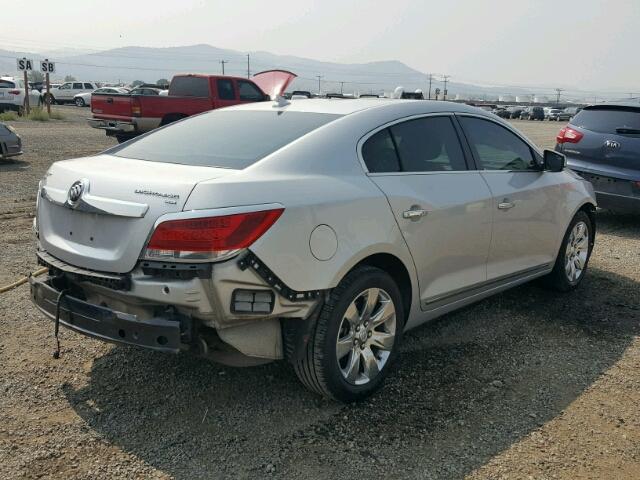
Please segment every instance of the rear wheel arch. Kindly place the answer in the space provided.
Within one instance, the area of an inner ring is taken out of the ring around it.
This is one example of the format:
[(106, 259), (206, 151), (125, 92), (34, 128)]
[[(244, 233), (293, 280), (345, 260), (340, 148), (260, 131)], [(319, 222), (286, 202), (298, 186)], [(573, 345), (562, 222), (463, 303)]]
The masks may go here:
[(391, 276), (397, 285), (400, 291), (403, 305), (405, 325), (411, 309), (412, 301), (412, 284), (409, 271), (403, 262), (397, 256), (387, 253), (377, 253), (364, 258), (351, 268), (347, 274), (356, 269), (363, 266), (369, 266), (377, 268), (384, 271)]

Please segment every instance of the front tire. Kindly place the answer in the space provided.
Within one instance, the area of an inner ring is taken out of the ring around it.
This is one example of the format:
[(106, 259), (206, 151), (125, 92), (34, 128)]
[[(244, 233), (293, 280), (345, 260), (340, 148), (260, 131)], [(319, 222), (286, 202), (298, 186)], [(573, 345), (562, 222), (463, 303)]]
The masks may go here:
[(400, 292), (394, 280), (384, 271), (374, 267), (364, 266), (351, 271), (331, 293), (320, 313), (317, 323), (300, 359), (294, 363), (295, 372), (304, 385), (311, 390), (329, 398), (345, 402), (359, 401), (369, 396), (381, 387), (397, 356), (404, 326), (404, 310)]
[(594, 241), (594, 232), (593, 225), (588, 215), (583, 211), (579, 211), (574, 217), (569, 225), (564, 237), (552, 272), (543, 279), (546, 285), (560, 292), (568, 292), (578, 287), (585, 275), (593, 247)]
[(76, 106), (79, 107), (84, 107), (85, 105), (85, 103), (83, 99), (81, 98), (76, 98), (75, 101)]

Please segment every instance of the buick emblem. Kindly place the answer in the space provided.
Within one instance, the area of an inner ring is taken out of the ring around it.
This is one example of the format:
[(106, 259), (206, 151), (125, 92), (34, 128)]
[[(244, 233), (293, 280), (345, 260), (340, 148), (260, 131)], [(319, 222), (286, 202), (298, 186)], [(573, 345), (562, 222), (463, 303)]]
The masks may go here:
[(606, 140), (604, 144), (606, 148), (617, 149), (621, 147), (619, 146), (621, 146), (619, 142), (612, 140)]
[(79, 180), (74, 182), (70, 188), (68, 193), (68, 197), (69, 203), (76, 203), (82, 196), (85, 190), (86, 184), (86, 180)]

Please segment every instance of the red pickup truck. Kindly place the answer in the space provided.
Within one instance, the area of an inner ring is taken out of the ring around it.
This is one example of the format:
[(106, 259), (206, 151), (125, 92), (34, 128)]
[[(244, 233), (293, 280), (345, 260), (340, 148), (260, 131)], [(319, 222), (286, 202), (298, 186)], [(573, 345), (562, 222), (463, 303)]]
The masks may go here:
[(91, 127), (105, 130), (107, 135), (116, 137), (119, 143), (141, 134), (183, 118), (210, 110), (244, 103), (268, 100), (282, 93), (296, 76), (290, 72), (281, 70), (269, 70), (255, 75), (250, 79), (229, 76), (190, 74), (174, 75), (169, 87), (168, 95), (157, 95), (151, 96), (123, 94), (93, 94), (91, 100), (92, 117), (87, 120)]

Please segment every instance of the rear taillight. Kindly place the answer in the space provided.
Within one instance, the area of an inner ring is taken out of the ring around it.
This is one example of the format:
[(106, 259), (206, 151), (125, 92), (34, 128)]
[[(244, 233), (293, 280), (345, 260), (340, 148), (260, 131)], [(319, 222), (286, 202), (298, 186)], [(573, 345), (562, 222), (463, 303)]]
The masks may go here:
[(21, 90), (10, 90), (9, 89), (8, 94), (13, 95), (20, 95), (22, 93)]
[(566, 143), (578, 143), (582, 139), (584, 135), (580, 132), (572, 128), (567, 126), (567, 127), (562, 128), (556, 138), (557, 143), (561, 144)]
[(242, 249), (250, 246), (268, 230), (281, 215), (284, 209), (275, 209), (262, 211), (211, 217), (171, 220), (160, 223), (156, 228), (147, 245), (144, 256), (147, 260), (196, 260), (204, 261), (221, 260), (232, 256)]
[(132, 116), (137, 117), (141, 116), (141, 107), (138, 99), (134, 97), (131, 101), (131, 112)]

